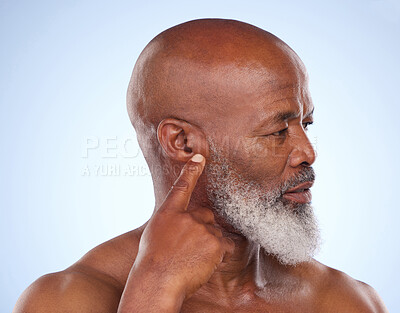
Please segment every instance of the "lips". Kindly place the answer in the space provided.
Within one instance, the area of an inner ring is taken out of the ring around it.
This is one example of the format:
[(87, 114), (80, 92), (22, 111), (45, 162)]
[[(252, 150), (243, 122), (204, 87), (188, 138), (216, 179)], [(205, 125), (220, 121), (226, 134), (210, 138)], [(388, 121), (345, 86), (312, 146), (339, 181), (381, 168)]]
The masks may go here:
[(306, 203), (310, 203), (312, 198), (311, 192), (309, 188), (311, 188), (312, 187), (314, 182), (312, 181), (308, 181), (310, 182), (305, 182), (300, 184), (295, 187), (288, 190), (283, 194), (283, 197), (289, 200), (304, 204)]

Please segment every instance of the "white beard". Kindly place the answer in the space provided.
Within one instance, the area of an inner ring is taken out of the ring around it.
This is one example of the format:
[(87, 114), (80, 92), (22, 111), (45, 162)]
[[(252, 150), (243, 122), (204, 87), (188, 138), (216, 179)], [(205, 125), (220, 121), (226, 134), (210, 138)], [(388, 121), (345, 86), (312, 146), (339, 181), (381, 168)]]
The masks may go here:
[(303, 182), (312, 180), (316, 177), (312, 168), (306, 168), (295, 178), (272, 190), (268, 190), (253, 181), (248, 181), (228, 163), (214, 144), (210, 142), (211, 161), (206, 164), (205, 171), (208, 180), (207, 189), (208, 198), (213, 203), (215, 212), (244, 236), (248, 239), (258, 244), (269, 254), (275, 257), (283, 265), (295, 265), (301, 262), (309, 261), (320, 248), (320, 233), (317, 220), (310, 204), (291, 203), (282, 197), (283, 192)]

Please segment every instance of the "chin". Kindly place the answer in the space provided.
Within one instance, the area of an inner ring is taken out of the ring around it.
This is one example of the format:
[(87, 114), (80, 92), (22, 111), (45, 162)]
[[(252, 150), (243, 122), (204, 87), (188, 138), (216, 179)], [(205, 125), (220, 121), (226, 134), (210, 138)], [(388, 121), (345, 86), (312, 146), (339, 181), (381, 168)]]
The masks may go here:
[(295, 201), (289, 200), (282, 197), (278, 200), (283, 204), (283, 207), (293, 211), (296, 212), (303, 212), (312, 204), (310, 203), (299, 203)]

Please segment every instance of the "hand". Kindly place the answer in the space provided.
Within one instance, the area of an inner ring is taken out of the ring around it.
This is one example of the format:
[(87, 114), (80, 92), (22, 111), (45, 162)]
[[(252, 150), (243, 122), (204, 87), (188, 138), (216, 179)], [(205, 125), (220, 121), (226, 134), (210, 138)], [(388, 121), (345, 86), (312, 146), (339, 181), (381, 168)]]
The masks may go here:
[(180, 175), (171, 188), (163, 203), (151, 218), (143, 233), (140, 241), (138, 254), (134, 266), (139, 271), (150, 271), (157, 273), (160, 283), (165, 285), (173, 293), (187, 298), (207, 282), (224, 258), (232, 254), (235, 246), (231, 239), (223, 237), (222, 232), (214, 226), (214, 215), (210, 209), (203, 207), (199, 207), (187, 210), (192, 192), (203, 170), (205, 163), (204, 156), (196, 155), (187, 162), (183, 168)]

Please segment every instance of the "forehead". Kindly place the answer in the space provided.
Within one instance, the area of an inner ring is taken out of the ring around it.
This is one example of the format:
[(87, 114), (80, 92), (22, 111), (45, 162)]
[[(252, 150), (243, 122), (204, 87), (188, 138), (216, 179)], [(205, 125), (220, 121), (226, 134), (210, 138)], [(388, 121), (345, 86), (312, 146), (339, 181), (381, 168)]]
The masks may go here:
[(308, 84), (308, 76), (304, 65), (301, 60), (292, 49), (282, 42), (275, 42), (254, 49), (245, 50), (244, 54), (235, 61), (223, 62), (209, 68), (211, 76), (211, 80), (221, 94), (225, 92), (225, 96), (229, 97), (228, 93), (239, 98), (244, 96), (252, 98), (261, 96), (270, 98), (270, 101), (275, 101), (283, 95), (292, 92), (304, 92)]
[(292, 110), (301, 112), (305, 114), (312, 110), (312, 103), (308, 88), (308, 76), (304, 66), (300, 59), (293, 53), (292, 55), (281, 57), (263, 59), (255, 61), (246, 66), (239, 67), (234, 65), (226, 66), (218, 73), (213, 87), (219, 96), (219, 100), (214, 109), (215, 116), (220, 115), (227, 122), (231, 121), (234, 123), (238, 121), (246, 126), (250, 126), (262, 119), (276, 112)]

